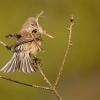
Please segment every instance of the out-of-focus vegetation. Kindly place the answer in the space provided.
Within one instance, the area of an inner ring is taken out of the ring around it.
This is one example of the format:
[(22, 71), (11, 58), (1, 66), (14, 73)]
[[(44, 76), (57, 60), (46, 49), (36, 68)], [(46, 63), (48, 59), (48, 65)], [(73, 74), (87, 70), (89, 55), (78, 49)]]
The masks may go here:
[[(18, 32), (20, 30), (23, 23), (28, 17), (34, 16), (34, 17), (42, 11), (44, 11), (44, 12), (43, 16), (39, 19), (39, 21), (44, 30), (45, 30), (55, 38), (51, 39), (47, 37), (43, 36), (43, 47), (46, 51), (43, 53), (39, 53), (38, 56), (42, 61), (42, 68), (44, 72), (52, 83), (54, 83), (65, 52), (67, 44), (68, 36), (67, 26), (68, 28), (69, 26), (69, 19), (71, 14), (73, 14), (75, 19), (75, 23), (73, 28), (72, 43), (73, 45), (70, 50), (69, 55), (69, 56), (65, 65), (64, 68), (58, 88), (58, 90), (64, 100), (100, 100), (100, 45), (100, 1), (98, 0), (44, 0), (1, 0), (0, 5), (0, 39), (9, 45), (11, 45), (15, 40), (15, 38), (7, 39), (5, 38), (5, 34)], [(0, 100), (46, 100), (48, 97), (48, 100), (57, 100), (56, 96), (51, 93), (51, 92), (43, 90), (31, 88), (24, 86), (19, 85), (11, 82), (0, 79)], [(18, 72), (13, 73), (9, 74), (5, 74), (5, 75), (1, 73), (0, 74), (4, 76), (13, 78), (13, 79), (32, 84), (42, 85), (42, 86), (46, 85), (39, 73), (38, 70), (36, 73), (30, 74), (26, 74)], [(9, 60), (12, 56), (11, 52), (6, 50), (1, 44), (0, 46), (0, 68), (2, 68)]]

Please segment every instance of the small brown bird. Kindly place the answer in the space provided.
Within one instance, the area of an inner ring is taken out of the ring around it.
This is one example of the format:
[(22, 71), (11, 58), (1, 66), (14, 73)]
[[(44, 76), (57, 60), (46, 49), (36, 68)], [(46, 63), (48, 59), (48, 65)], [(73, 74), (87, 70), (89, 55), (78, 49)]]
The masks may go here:
[(13, 72), (18, 70), (23, 72), (28, 73), (34, 72), (36, 71), (36, 67), (35, 66), (32, 62), (30, 58), (30, 56), (36, 57), (37, 52), (41, 52), (43, 50), (41, 46), (42, 42), (41, 35), (43, 34), (49, 37), (53, 38), (52, 36), (48, 34), (44, 31), (43, 32), (42, 28), (39, 26), (38, 21), (39, 16), (43, 13), (41, 13), (35, 18), (31, 17), (27, 19), (23, 25), (21, 30), (16, 34), (13, 34), (13, 37), (14, 35), (17, 39), (14, 44), (13, 46), (13, 50), (14, 52), (13, 56), (10, 60), (0, 71), (4, 73)]

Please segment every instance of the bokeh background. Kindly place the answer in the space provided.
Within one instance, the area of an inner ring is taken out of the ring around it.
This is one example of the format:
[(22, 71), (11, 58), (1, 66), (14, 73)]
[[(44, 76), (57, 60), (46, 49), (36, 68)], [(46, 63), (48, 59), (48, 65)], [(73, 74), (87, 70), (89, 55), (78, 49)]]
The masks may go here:
[[(0, 3), (0, 39), (9, 45), (10, 45), (16, 40), (15, 38), (7, 39), (5, 38), (5, 34), (18, 32), (21, 28), (22, 25), (26, 19), (32, 16), (34, 16), (34, 17), (42, 11), (44, 11), (44, 13), (40, 19), (39, 20), (40, 23), (43, 29), (45, 30), (55, 38), (51, 39), (47, 37), (43, 36), (43, 47), (45, 51), (44, 53), (39, 53), (37, 56), (41, 59), (42, 67), (43, 70), (46, 75), (53, 85), (55, 82), (55, 80), (59, 70), (62, 60), (64, 56), (68, 41), (68, 34), (67, 27), (68, 29), (70, 23), (69, 19), (71, 14), (73, 14), (75, 19), (75, 23), (73, 28), (72, 41), (73, 46), (70, 49), (66, 63), (63, 70), (59, 84), (57, 88), (59, 92), (60, 95), (62, 96), (63, 100), (100, 100), (100, 1), (98, 0), (1, 0)], [(4, 80), (0, 79), (0, 100), (44, 100), (48, 99), (49, 100), (57, 100), (57, 98), (52, 92), (48, 91), (24, 86)], [(7, 77), (27, 83), (39, 85), (43, 86), (47, 86), (47, 84), (46, 84), (41, 76), (38, 71), (36, 73), (30, 74), (26, 74), (19, 72), (12, 73), (8, 74), (4, 74), (0, 73), (0, 75)], [(12, 57), (13, 53), (9, 51), (5, 50), (7, 49), (1, 45), (0, 46), (0, 68), (2, 68), (9, 60)]]

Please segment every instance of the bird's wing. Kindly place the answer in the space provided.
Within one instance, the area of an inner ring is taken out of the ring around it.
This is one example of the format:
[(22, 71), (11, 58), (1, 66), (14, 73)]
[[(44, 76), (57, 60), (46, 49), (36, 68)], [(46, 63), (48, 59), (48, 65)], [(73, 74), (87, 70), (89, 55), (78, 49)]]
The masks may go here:
[(23, 39), (25, 40), (16, 41), (14, 44), (14, 48), (15, 48), (20, 45), (25, 43), (34, 41), (34, 39)]

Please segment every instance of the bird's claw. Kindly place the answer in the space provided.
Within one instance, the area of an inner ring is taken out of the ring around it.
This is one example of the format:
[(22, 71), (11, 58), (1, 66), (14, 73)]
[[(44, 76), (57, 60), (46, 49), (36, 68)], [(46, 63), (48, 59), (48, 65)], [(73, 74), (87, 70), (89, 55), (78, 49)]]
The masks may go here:
[(35, 67), (37, 68), (42, 66), (41, 63), (41, 59), (35, 57), (34, 59)]

